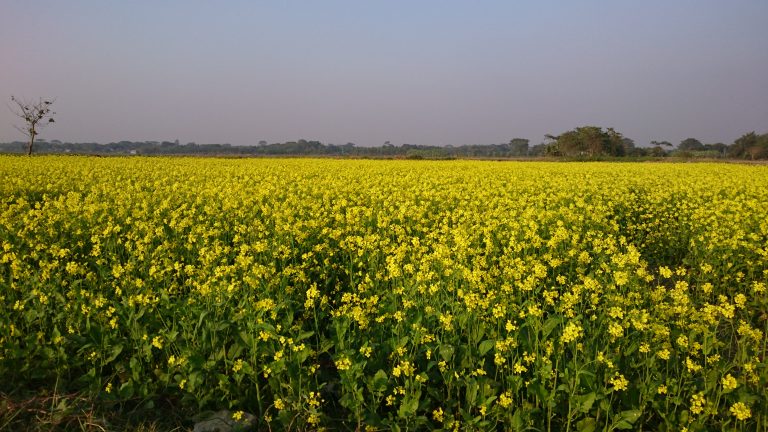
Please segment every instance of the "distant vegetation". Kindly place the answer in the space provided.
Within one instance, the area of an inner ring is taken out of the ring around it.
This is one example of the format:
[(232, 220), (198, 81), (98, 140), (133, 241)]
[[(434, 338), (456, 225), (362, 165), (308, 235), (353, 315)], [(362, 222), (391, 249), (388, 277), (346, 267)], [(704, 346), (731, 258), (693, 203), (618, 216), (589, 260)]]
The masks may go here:
[[(590, 159), (610, 157), (625, 157), (634, 158), (671, 156), (676, 157), (724, 158), (751, 160), (768, 159), (768, 134), (747, 133), (729, 145), (722, 143), (704, 143), (694, 138), (687, 138), (675, 146), (667, 141), (652, 141), (649, 146), (637, 146), (634, 141), (611, 128), (604, 129), (596, 126), (585, 126), (557, 135), (547, 135), (543, 143), (531, 145), (529, 139), (515, 138), (506, 143), (451, 146), (437, 146), (410, 144), (394, 145), (387, 142), (380, 146), (358, 146), (353, 143), (338, 144), (325, 144), (319, 141), (302, 139), (283, 143), (268, 143), (262, 140), (256, 145), (239, 146), (228, 144), (197, 144), (193, 142), (182, 144), (177, 141), (148, 141), (142, 142), (122, 141), (105, 144), (93, 143), (73, 143), (56, 140), (48, 141), (40, 139), (36, 141), (36, 152), (60, 154), (139, 155), (226, 155), (249, 156), (312, 156), (425, 159), (472, 158), (497, 158), (562, 157), (573, 159)], [(9, 143), (0, 143), (0, 153), (25, 153), (28, 149), (28, 143), (18, 141)]]

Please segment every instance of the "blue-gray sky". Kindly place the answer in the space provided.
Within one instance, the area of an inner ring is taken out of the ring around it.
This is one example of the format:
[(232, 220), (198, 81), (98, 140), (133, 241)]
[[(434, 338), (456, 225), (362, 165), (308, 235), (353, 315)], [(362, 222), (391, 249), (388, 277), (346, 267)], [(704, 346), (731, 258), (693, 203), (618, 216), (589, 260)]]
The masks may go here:
[[(556, 134), (583, 125), (613, 127), (643, 146), (651, 140), (679, 141), (688, 137), (727, 144), (748, 131), (768, 132), (768, 0), (535, 1), (481, 0), (264, 1), (140, 0), (133, 1), (75, 0), (0, 0), (0, 95), (9, 103), (11, 97), (56, 97), (57, 124), (45, 130), (40, 138), (70, 141), (166, 140), (251, 144), (263, 139), (273, 143), (303, 138), (338, 144), (379, 145), (384, 142), (438, 145), (505, 142), (514, 137), (529, 138), (535, 145), (548, 133)], [(0, 106), (0, 142), (24, 138), (11, 126), (16, 121), (7, 108)]]

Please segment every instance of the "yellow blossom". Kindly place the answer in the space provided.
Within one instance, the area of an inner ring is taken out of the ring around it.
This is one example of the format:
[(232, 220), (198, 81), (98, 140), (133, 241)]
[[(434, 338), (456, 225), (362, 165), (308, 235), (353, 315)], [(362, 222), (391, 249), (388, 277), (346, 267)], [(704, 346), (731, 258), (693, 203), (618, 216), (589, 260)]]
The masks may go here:
[(627, 390), (629, 382), (622, 374), (616, 373), (614, 377), (609, 380), (613, 387), (615, 391)]
[(444, 413), (442, 409), (443, 408), (438, 407), (437, 409), (433, 410), (432, 415), (433, 419), (438, 422), (443, 422), (444, 418)]
[(160, 349), (164, 348), (163, 347), (163, 341), (162, 337), (158, 336), (155, 336), (152, 340), (152, 344), (155, 348)]
[(729, 391), (733, 390), (737, 388), (738, 384), (737, 380), (730, 374), (728, 374), (722, 378), (721, 381), (722, 386), (724, 390)]
[(274, 400), (274, 406), (277, 410), (281, 410), (285, 409), (285, 405), (284, 401), (280, 398), (278, 398)]
[(730, 411), (737, 419), (741, 421), (749, 419), (751, 416), (751, 410), (747, 405), (742, 402), (736, 402), (731, 406)]

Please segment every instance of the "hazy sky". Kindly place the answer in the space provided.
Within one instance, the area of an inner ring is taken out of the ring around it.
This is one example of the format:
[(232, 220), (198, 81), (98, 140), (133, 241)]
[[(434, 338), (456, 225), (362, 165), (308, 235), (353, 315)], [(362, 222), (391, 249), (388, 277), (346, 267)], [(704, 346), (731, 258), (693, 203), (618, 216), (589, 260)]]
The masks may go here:
[[(643, 146), (653, 139), (677, 142), (689, 136), (708, 142), (731, 142), (747, 131), (768, 132), (768, 0), (753, 0), (462, 1), (440, 0), (208, 1), (0, 0), (0, 96), (9, 104), (11, 95), (28, 98), (55, 97), (56, 123), (39, 137), (69, 141), (171, 140), (241, 144), (306, 139), (338, 144), (379, 145), (384, 142), (440, 145), (507, 142), (512, 137), (529, 138), (535, 145), (548, 133), (557, 134), (581, 125), (613, 127)], [(0, 141), (22, 140), (9, 109), (0, 105)]]

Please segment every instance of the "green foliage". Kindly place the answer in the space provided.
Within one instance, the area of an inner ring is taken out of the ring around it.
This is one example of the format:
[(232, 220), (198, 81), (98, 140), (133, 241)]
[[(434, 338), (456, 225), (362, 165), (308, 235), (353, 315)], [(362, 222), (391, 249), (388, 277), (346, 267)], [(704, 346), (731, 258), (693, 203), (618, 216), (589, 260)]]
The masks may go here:
[(768, 158), (768, 134), (757, 135), (754, 131), (744, 135), (735, 141), (733, 145), (728, 148), (728, 155), (732, 157), (755, 160), (756, 159), (764, 159)]
[(577, 156), (590, 158), (603, 155), (612, 156), (623, 156), (625, 153), (626, 142), (624, 137), (613, 129), (609, 128), (603, 132), (602, 128), (594, 126), (584, 126), (565, 132), (554, 138), (553, 149), (554, 154), (565, 156)]

